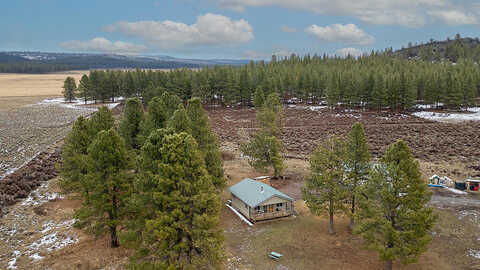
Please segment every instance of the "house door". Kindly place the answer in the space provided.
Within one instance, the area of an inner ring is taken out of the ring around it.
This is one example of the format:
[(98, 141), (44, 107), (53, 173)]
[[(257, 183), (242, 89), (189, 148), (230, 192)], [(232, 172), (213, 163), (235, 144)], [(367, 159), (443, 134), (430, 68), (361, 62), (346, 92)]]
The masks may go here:
[(269, 208), (269, 212), (272, 213), (273, 211), (273, 205), (270, 205)]

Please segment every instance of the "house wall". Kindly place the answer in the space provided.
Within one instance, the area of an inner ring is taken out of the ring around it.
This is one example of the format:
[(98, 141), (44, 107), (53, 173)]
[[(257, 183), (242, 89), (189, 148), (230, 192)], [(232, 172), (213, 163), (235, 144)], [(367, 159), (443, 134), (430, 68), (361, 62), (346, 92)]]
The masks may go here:
[[(264, 206), (274, 205), (273, 206), (273, 212), (263, 213), (263, 211), (261, 212), (262, 213), (257, 213), (255, 209), (252, 209), (252, 218), (256, 221), (264, 220), (269, 219), (288, 216), (292, 214), (293, 214), (294, 209), (293, 208), (293, 202), (279, 197), (273, 197), (259, 205), (262, 211)], [(278, 203), (282, 203), (282, 207), (280, 211), (276, 211), (276, 204)], [(287, 209), (287, 203), (289, 207), (288, 211)]]
[(236, 195), (231, 194), (232, 207), (233, 207), (245, 216), (245, 217), (250, 218), (250, 215), (249, 206), (247, 205), (241, 200), (235, 196)]

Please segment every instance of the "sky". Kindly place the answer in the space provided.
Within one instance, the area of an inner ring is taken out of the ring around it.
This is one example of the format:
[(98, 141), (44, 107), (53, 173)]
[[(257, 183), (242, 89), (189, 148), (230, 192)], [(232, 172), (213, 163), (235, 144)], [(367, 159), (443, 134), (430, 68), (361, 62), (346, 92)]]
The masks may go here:
[(303, 54), (359, 55), (363, 53), (390, 47), (397, 49), (404, 47), (410, 42), (426, 42), (432, 39), (440, 41), (459, 33), (463, 36), (480, 37), (480, 1), (476, 0), (138, 0), (134, 1), (120, 0), (90, 0), (76, 1), (54, 0), (16, 0), (3, 2), (0, 9), (0, 51), (31, 51), (109, 53), (132, 55), (165, 55), (184, 58), (233, 59), (269, 59), (273, 53), (281, 57), (292, 53)]

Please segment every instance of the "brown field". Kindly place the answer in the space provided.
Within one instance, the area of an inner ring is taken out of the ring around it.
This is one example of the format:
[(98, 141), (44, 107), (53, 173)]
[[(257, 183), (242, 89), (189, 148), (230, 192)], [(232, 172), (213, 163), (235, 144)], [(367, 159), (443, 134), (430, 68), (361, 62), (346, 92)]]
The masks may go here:
[(62, 95), (62, 88), (64, 80), (67, 76), (71, 76), (75, 78), (77, 82), (83, 75), (88, 73), (90, 71), (68, 71), (66, 72), (44, 74), (8, 74), (0, 73), (0, 97), (21, 97), (44, 96), (54, 97)]

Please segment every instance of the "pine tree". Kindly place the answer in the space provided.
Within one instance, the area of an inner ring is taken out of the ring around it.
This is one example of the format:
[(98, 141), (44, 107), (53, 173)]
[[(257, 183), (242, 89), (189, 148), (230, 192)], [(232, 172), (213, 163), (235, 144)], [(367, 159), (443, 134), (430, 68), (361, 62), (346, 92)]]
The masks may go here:
[(347, 174), (348, 176), (347, 184), (351, 201), (351, 216), (350, 229), (353, 230), (354, 226), (354, 219), (357, 206), (356, 205), (356, 198), (358, 190), (361, 184), (365, 182), (367, 178), (369, 170), (370, 153), (368, 151), (368, 147), (363, 126), (359, 123), (355, 123), (348, 135), (347, 152), (347, 162), (346, 162), (348, 170)]
[(225, 185), (222, 154), (221, 154), (216, 136), (213, 132), (208, 121), (208, 117), (203, 109), (201, 100), (198, 98), (193, 98), (188, 101), (186, 110), (191, 122), (191, 134), (195, 139), (198, 144), (198, 148), (203, 155), (205, 160), (207, 170), (214, 179), (215, 186), (219, 189)]
[(221, 265), (223, 238), (222, 231), (218, 229), (220, 209), (220, 201), (210, 176), (207, 171), (201, 154), (193, 137), (185, 133), (175, 134), (167, 134), (161, 130), (155, 130), (142, 149), (141, 157), (143, 168), (148, 170), (149, 185), (147, 190), (141, 190), (143, 194), (151, 194), (147, 205), (141, 205), (140, 213), (145, 209), (152, 209), (144, 222), (145, 226), (138, 227), (133, 230), (133, 234), (141, 239), (135, 253), (132, 257), (131, 269), (219, 269)]
[(346, 183), (345, 181), (347, 174), (345, 166), (346, 156), (346, 145), (343, 139), (336, 137), (330, 137), (322, 144), (317, 147), (310, 157), (310, 174), (306, 181), (305, 186), (302, 190), (303, 198), (311, 212), (316, 215), (329, 215), (329, 234), (335, 234), (334, 225), (334, 217), (335, 213), (343, 213), (347, 210), (344, 205), (344, 201), (347, 197)]
[(192, 134), (192, 128), (191, 130), (192, 123), (183, 105), (184, 104), (178, 104), (178, 109), (174, 112), (172, 117), (168, 120), (167, 125), (167, 127), (173, 130), (174, 132), (179, 133), (184, 132), (188, 134)]
[(99, 108), (97, 112), (93, 114), (91, 118), (89, 119), (88, 123), (90, 135), (93, 139), (100, 131), (112, 129), (114, 125), (114, 119), (111, 110), (104, 106), (103, 106)]
[(255, 108), (260, 109), (258, 108), (262, 108), (265, 102), (265, 96), (262, 88), (260, 86), (258, 87), (257, 87), (255, 92), (253, 101)]
[(80, 81), (79, 80), (78, 91), (78, 96), (82, 98), (83, 99), (85, 104), (86, 104), (90, 97), (90, 92), (89, 87), (90, 89), (89, 82), (89, 78), (87, 75), (83, 75)]
[(148, 112), (144, 120), (140, 125), (141, 132), (138, 137), (138, 141), (140, 145), (145, 141), (153, 130), (157, 129), (166, 128), (168, 120), (173, 116), (173, 114), (178, 108), (181, 102), (179, 97), (168, 92), (164, 92), (161, 97), (155, 97), (149, 102), (148, 107)]
[(375, 109), (380, 110), (385, 104), (385, 85), (384, 78), (383, 76), (379, 74), (375, 80), (374, 89), (373, 87), (372, 96), (372, 107), (377, 108)]
[(77, 220), (75, 225), (97, 235), (102, 235), (109, 231), (111, 243), (111, 247), (115, 248), (119, 246), (117, 231), (124, 214), (125, 204), (130, 187), (130, 182), (126, 172), (131, 168), (126, 149), (125, 143), (121, 137), (112, 129), (100, 132), (92, 143), (88, 148), (88, 169), (87, 180), (91, 189), (88, 204), (84, 203), (80, 209), (76, 210), (74, 215)]
[(89, 189), (85, 177), (87, 173), (87, 149), (93, 139), (90, 135), (88, 124), (88, 120), (81, 116), (77, 119), (73, 125), (72, 130), (65, 140), (65, 143), (62, 150), (62, 162), (60, 166), (61, 185), (64, 190), (68, 192), (79, 191), (88, 200), (88, 191)]
[(119, 131), (125, 141), (128, 148), (132, 148), (138, 150), (141, 146), (137, 138), (141, 131), (140, 129), (140, 125), (144, 119), (144, 111), (142, 103), (139, 98), (127, 98), (124, 114), (119, 126)]
[(62, 93), (63, 93), (65, 100), (68, 100), (68, 102), (73, 102), (71, 101), (75, 98), (77, 89), (76, 83), (74, 78), (69, 76), (65, 79), (63, 89), (64, 89)]
[(370, 178), (361, 189), (359, 199), (358, 230), (368, 245), (377, 250), (381, 260), (385, 262), (385, 269), (392, 270), (392, 263), (398, 259), (404, 265), (415, 261), (426, 249), (431, 240), (429, 232), (432, 228), (436, 219), (432, 209), (426, 206), (431, 196), (424, 181), (422, 180), (418, 162), (413, 157), (407, 144), (403, 141), (399, 141), (389, 146), (379, 165), (371, 172)]
[(281, 134), (281, 113), (282, 105), (277, 93), (271, 93), (268, 97), (264, 105), (257, 113), (257, 121), (261, 128), (248, 143), (241, 146), (241, 151), (246, 155), (250, 157), (249, 164), (256, 169), (266, 172), (270, 166), (274, 169), (274, 177), (279, 177), (285, 168), (283, 157), (284, 145), (278, 138)]

